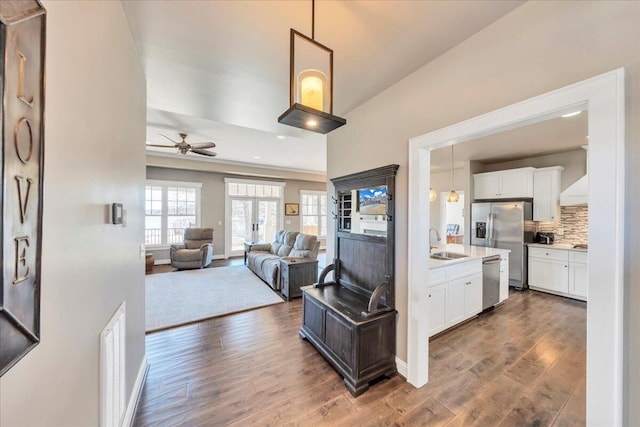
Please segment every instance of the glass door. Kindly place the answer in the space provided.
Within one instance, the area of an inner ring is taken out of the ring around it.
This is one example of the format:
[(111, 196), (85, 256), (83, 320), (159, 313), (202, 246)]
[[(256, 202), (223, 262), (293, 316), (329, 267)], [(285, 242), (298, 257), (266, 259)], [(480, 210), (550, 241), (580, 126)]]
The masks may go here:
[(243, 253), (245, 241), (253, 241), (254, 239), (255, 224), (254, 220), (254, 200), (252, 199), (232, 198), (231, 202), (231, 249), (232, 255), (238, 255)]
[(257, 199), (258, 206), (256, 223), (257, 225), (256, 237), (258, 241), (271, 242), (273, 241), (275, 234), (278, 228), (278, 222), (279, 200)]
[(231, 256), (243, 255), (244, 249), (244, 241), (256, 241), (269, 242), (273, 241), (275, 234), (279, 227), (279, 216), (280, 199), (258, 198), (243, 198), (233, 197), (230, 199), (231, 205)]

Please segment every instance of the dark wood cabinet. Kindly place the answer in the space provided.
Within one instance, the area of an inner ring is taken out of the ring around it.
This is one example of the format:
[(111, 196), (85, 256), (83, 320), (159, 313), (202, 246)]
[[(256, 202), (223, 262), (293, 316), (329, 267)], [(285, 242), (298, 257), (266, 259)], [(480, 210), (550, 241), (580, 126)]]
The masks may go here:
[(303, 286), (312, 284), (316, 282), (318, 278), (318, 260), (308, 260), (301, 258), (282, 258), (280, 261), (280, 270), (281, 292), (287, 301), (302, 295), (301, 288)]
[[(335, 257), (333, 263), (325, 268), (316, 284), (303, 287), (303, 322), (300, 332), (300, 337), (308, 340), (343, 377), (347, 388), (355, 397), (367, 390), (371, 382), (382, 376), (391, 376), (397, 373), (395, 360), (396, 326), (394, 267), (394, 195), (397, 164), (343, 177), (332, 179), (335, 189)], [(368, 212), (375, 210), (375, 218), (382, 218), (386, 227), (378, 234), (370, 234), (362, 227), (358, 228), (358, 222), (369, 219), (360, 210), (360, 203), (353, 203), (361, 192), (367, 195), (372, 194), (380, 200), (363, 202)], [(325, 278), (333, 270), (334, 280), (325, 282)]]

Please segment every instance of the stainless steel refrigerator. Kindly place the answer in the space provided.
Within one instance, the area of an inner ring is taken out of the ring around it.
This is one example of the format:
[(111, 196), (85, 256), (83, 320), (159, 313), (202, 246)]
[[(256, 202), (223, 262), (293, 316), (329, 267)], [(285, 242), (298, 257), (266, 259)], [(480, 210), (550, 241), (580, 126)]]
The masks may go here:
[(532, 243), (535, 235), (535, 225), (532, 219), (532, 203), (528, 201), (512, 201), (508, 202), (499, 201), (495, 202), (476, 202), (471, 205), (471, 245), (499, 248), (510, 250), (509, 259), (509, 285), (517, 289), (527, 288), (527, 243)]

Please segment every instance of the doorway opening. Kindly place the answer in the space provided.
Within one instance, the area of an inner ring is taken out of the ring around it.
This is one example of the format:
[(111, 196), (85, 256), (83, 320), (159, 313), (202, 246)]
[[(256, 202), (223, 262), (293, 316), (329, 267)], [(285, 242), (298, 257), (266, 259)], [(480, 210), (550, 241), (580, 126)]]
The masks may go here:
[(430, 279), (430, 269), (425, 260), (430, 258), (427, 245), (430, 216), (427, 192), (430, 187), (430, 167), (432, 150), (486, 136), (525, 125), (536, 123), (581, 109), (588, 108), (589, 149), (591, 157), (599, 160), (588, 164), (589, 184), (588, 197), (590, 202), (588, 235), (589, 249), (588, 291), (589, 295), (587, 335), (587, 394), (589, 401), (599, 403), (587, 407), (587, 423), (618, 425), (622, 423), (623, 351), (623, 317), (624, 191), (624, 137), (625, 133), (624, 70), (619, 69), (518, 103), (415, 138), (410, 140), (409, 201), (409, 281), (407, 360), (408, 381), (419, 388), (429, 379), (429, 313), (423, 307), (428, 297), (428, 289), (422, 285)]
[(244, 242), (266, 242), (273, 238), (277, 230), (282, 228), (283, 216), (284, 183), (279, 182), (244, 180), (239, 179), (225, 178), (225, 223), (229, 225), (225, 229), (226, 244), (225, 249), (226, 256), (241, 256), (244, 252)]

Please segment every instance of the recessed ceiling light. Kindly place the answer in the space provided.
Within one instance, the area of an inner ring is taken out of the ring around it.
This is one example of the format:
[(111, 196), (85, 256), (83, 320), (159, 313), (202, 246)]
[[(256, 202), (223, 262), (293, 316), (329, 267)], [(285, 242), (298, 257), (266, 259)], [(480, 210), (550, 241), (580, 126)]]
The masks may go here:
[(317, 124), (318, 124), (316, 120), (310, 119), (312, 120), (308, 120), (306, 123), (308, 126), (313, 127), (317, 126)]
[(277, 135), (277, 138), (280, 139), (285, 139), (286, 137), (282, 135)]
[(262, 157), (258, 156), (253, 156), (254, 159), (259, 159)]
[(581, 114), (582, 111), (577, 111), (569, 113), (560, 116), (563, 118), (566, 118), (576, 116), (580, 114)]

